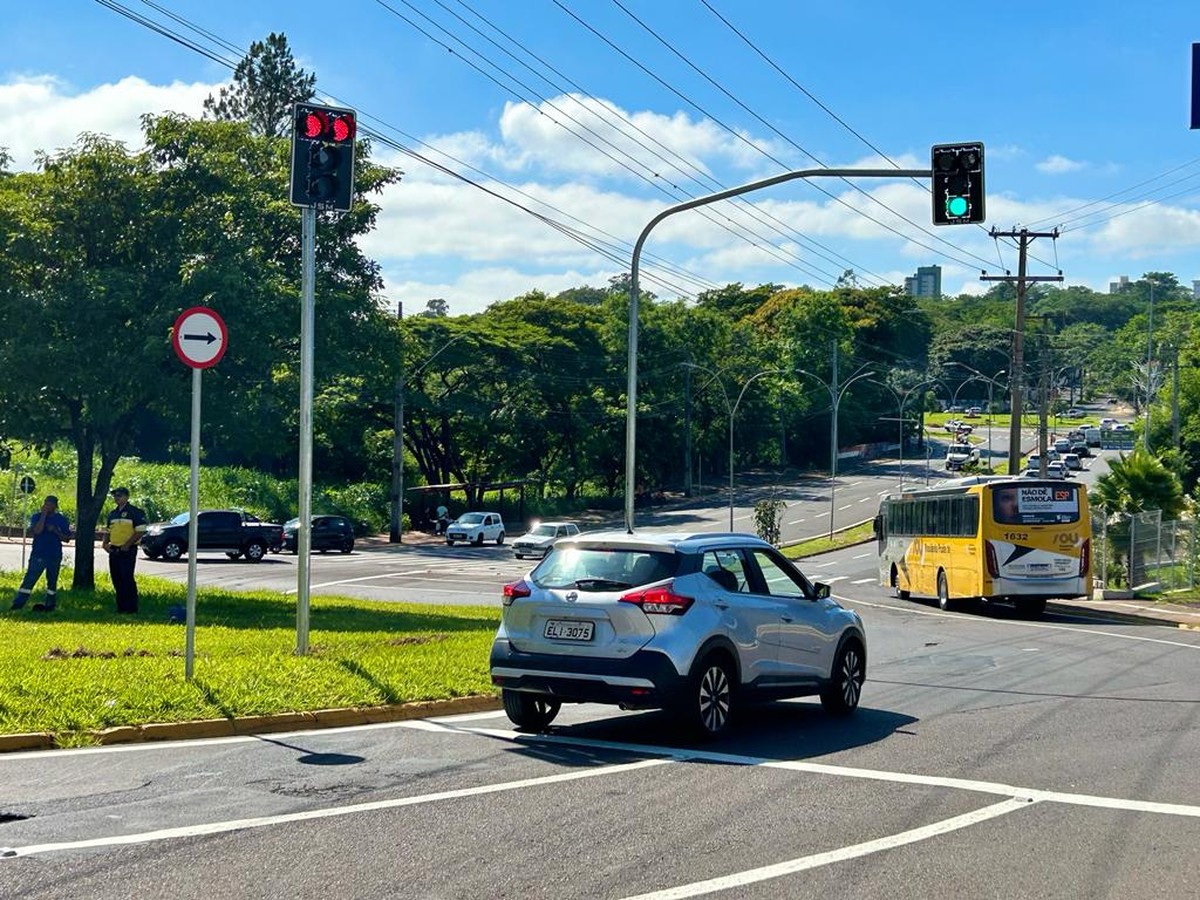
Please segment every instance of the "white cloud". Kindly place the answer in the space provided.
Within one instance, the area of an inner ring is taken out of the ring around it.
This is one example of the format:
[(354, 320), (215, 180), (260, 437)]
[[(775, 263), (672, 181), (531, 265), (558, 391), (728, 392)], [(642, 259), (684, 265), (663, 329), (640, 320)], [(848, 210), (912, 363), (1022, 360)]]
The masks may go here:
[(177, 112), (197, 116), (201, 113), (203, 101), (218, 85), (173, 83), (167, 86), (152, 85), (139, 78), (127, 77), (116, 83), (99, 85), (83, 92), (72, 92), (68, 85), (50, 75), (16, 79), (0, 86), (0, 132), (18, 170), (31, 169), (36, 151), (52, 152), (72, 145), (82, 132), (103, 133), (138, 148), (141, 142), (140, 116), (145, 113)]
[(498, 122), (508, 168), (515, 171), (537, 167), (546, 172), (581, 177), (617, 177), (641, 182), (647, 180), (686, 185), (694, 191), (696, 183), (707, 183), (711, 165), (728, 165), (744, 172), (762, 165), (764, 158), (759, 149), (778, 154), (779, 148), (741, 132), (737, 138), (709, 120), (694, 120), (679, 112), (669, 116), (648, 112), (628, 112), (605, 100), (571, 94), (557, 97), (536, 106), (526, 103), (507, 103)]
[(1069, 159), (1060, 155), (1053, 155), (1035, 165), (1037, 170), (1045, 174), (1058, 175), (1078, 171), (1087, 167), (1087, 163)]

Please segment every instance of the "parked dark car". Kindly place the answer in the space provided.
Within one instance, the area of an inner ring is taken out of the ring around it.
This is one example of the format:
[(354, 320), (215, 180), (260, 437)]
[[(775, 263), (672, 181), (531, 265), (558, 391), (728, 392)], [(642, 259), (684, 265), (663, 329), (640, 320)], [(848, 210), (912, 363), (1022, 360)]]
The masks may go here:
[[(355, 524), (345, 517), (337, 515), (316, 515), (312, 517), (311, 536), (311, 547), (313, 551), (325, 552), (331, 550), (337, 550), (343, 553), (350, 553), (354, 549)], [(287, 521), (283, 527), (283, 549), (292, 552), (297, 552), (298, 533), (300, 521), (298, 517)]]
[[(201, 510), (198, 515), (198, 552), (219, 551), (234, 559), (244, 556), (250, 562), (260, 562), (271, 548), (282, 546), (282, 527), (273, 523), (263, 523), (253, 516), (238, 510)], [(140, 543), (144, 555), (152, 559), (163, 558), (169, 561), (180, 560), (188, 551), (190, 513), (184, 512), (169, 521), (150, 524)]]

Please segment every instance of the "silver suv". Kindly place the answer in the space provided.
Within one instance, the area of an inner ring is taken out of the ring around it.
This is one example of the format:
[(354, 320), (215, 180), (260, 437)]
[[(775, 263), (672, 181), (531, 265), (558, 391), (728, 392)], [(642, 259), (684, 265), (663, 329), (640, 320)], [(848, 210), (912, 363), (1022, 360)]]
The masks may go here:
[(771, 545), (747, 534), (632, 535), (609, 531), (557, 541), (546, 558), (525, 577), (504, 587), (502, 618), (490, 656), (491, 681), (501, 688), (505, 711), (518, 728), (540, 731), (556, 717), (562, 702), (601, 702), (629, 709), (665, 708), (675, 713), (698, 735), (711, 738), (725, 731), (735, 709), (745, 701), (819, 695), (826, 711), (843, 714), (856, 709), (866, 673), (866, 637), (861, 617), (831, 599), (828, 585), (811, 582)]

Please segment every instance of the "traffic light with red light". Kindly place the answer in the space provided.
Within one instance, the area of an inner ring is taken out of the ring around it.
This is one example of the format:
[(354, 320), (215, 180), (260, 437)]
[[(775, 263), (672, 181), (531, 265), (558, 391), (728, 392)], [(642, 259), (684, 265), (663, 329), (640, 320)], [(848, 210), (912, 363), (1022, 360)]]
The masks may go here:
[(984, 145), (977, 143), (934, 145), (931, 152), (933, 224), (938, 225), (967, 224), (979, 223), (985, 221), (984, 166)]
[(314, 105), (309, 103), (298, 103), (294, 106), (290, 199), (294, 205), (322, 210), (350, 211), (353, 191), (354, 145), (356, 133), (356, 115), (353, 110)]

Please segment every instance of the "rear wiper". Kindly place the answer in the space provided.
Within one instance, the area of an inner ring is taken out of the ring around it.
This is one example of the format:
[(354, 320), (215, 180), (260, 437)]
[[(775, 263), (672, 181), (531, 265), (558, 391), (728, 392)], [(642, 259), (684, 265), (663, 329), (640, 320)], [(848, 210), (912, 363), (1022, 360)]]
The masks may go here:
[(583, 578), (575, 581), (575, 587), (584, 590), (601, 590), (610, 589), (614, 590), (632, 587), (630, 583), (601, 578)]

